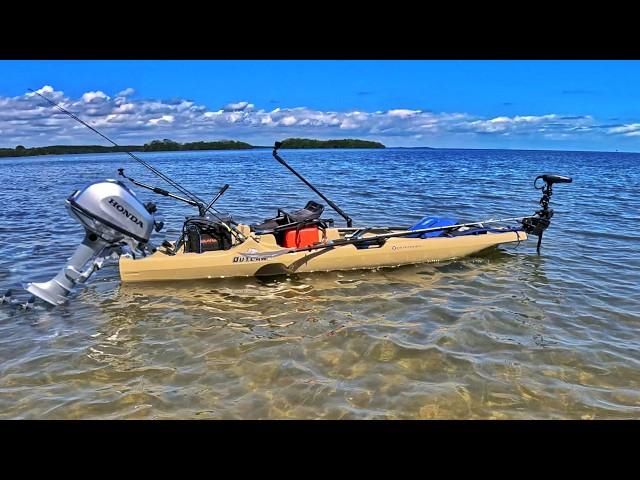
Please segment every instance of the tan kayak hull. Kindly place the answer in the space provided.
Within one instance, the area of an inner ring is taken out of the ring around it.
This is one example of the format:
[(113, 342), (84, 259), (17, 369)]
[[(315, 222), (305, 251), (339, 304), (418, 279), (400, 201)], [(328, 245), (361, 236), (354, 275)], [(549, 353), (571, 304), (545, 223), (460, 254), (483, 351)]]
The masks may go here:
[[(320, 271), (367, 269), (440, 261), (463, 257), (502, 244), (526, 240), (527, 236), (524, 232), (507, 232), (451, 237), (437, 237), (425, 239), (407, 238), (389, 238), (383, 246), (357, 249), (354, 245), (350, 245), (308, 252), (288, 253), (277, 257), (250, 259), (241, 255), (246, 252), (272, 252), (282, 249), (271, 235), (249, 238), (243, 243), (228, 250), (200, 253), (180, 253), (168, 255), (159, 251), (145, 258), (134, 259), (124, 256), (120, 258), (120, 275), (123, 282), (138, 282), (205, 279), (286, 274)], [(337, 229), (329, 229), (327, 238), (340, 238)]]

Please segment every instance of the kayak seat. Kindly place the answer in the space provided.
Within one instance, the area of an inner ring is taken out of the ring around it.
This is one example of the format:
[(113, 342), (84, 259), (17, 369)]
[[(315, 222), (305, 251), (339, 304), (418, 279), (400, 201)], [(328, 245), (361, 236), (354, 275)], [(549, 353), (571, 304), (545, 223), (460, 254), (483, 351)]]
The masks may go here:
[(289, 228), (305, 223), (309, 223), (320, 218), (324, 210), (324, 206), (313, 201), (309, 201), (302, 209), (291, 212), (287, 212), (279, 208), (276, 217), (269, 219), (265, 219), (263, 223), (251, 225), (251, 231), (269, 231), (278, 229), (280, 227), (286, 226)]
[[(458, 224), (457, 220), (449, 218), (433, 216), (426, 216), (407, 230), (415, 230), (439, 227), (444, 227)], [(408, 235), (407, 238), (428, 238), (440, 236), (448, 230), (435, 230), (437, 231), (427, 232), (422, 234)]]

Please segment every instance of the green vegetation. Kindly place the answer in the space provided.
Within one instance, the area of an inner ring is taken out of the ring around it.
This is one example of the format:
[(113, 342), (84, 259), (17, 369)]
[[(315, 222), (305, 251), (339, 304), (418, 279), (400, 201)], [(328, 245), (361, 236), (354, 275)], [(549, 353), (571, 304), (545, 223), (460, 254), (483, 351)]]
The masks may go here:
[(116, 147), (93, 145), (72, 146), (59, 145), (43, 147), (26, 148), (19, 144), (15, 149), (7, 148), (0, 148), (0, 157), (13, 157), (26, 156), (71, 154), (100, 153), (135, 151), (147, 152), (150, 151), (178, 151), (201, 150), (224, 150), (247, 149), (253, 148), (250, 144), (229, 140), (206, 142), (201, 141), (181, 144), (168, 139), (156, 140), (142, 146), (138, 145), (131, 145)]
[(14, 157), (27, 156), (46, 155), (97, 153), (133, 151), (143, 151), (144, 147), (140, 146), (131, 146), (111, 147), (95, 145), (74, 146), (60, 145), (41, 147), (26, 148), (19, 144), (15, 149), (7, 148), (0, 148), (0, 157)]
[[(95, 153), (125, 152), (127, 151), (136, 152), (188, 151), (193, 150), (234, 150), (258, 148), (244, 142), (228, 140), (206, 142), (202, 141), (186, 143), (180, 143), (167, 139), (153, 141), (143, 145), (128, 145), (117, 147), (113, 146), (87, 145), (58, 145), (42, 147), (25, 148), (22, 144), (13, 148), (0, 148), (0, 157), (13, 157), (47, 155), (76, 154)], [(290, 138), (283, 141), (283, 148), (288, 149), (323, 148), (386, 148), (383, 144), (377, 142), (354, 139), (330, 140), (319, 140), (296, 138)]]
[(254, 148), (253, 146), (247, 143), (230, 140), (215, 141), (209, 142), (200, 141), (181, 144), (168, 139), (162, 140), (155, 140), (148, 144), (144, 144), (143, 151), (178, 151), (201, 150), (225, 150), (248, 149)]
[(287, 138), (282, 143), (282, 148), (287, 149), (324, 148), (386, 148), (383, 144), (378, 142), (355, 139), (327, 140), (318, 140), (299, 138)]

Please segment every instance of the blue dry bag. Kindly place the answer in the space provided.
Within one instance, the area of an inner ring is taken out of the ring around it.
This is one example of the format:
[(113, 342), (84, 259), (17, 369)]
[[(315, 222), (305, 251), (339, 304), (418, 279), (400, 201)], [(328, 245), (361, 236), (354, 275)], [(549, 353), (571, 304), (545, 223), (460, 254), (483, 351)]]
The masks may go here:
[[(415, 230), (438, 227), (442, 227), (449, 226), (457, 224), (457, 220), (449, 218), (440, 217), (434, 216), (427, 216), (422, 219), (416, 224), (408, 229), (411, 230)], [(428, 232), (421, 234), (412, 235), (408, 235), (407, 238), (423, 238), (436, 237), (441, 235), (445, 230), (435, 230), (437, 231)]]

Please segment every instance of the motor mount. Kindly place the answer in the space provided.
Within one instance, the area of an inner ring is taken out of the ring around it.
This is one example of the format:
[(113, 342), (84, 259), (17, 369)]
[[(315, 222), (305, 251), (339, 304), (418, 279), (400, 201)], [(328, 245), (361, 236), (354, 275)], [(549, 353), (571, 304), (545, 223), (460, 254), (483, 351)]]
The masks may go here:
[(85, 237), (62, 269), (54, 278), (46, 282), (29, 283), (26, 288), (32, 294), (53, 305), (64, 304), (76, 283), (83, 283), (109, 258), (117, 258), (128, 249), (128, 253), (145, 255), (156, 250), (150, 243), (151, 232), (160, 230), (163, 222), (157, 222), (154, 213), (158, 209), (152, 204), (143, 204), (137, 197), (134, 192), (121, 182), (111, 179), (92, 183), (80, 190), (75, 191), (66, 201), (66, 206), (71, 216), (79, 221), (85, 227)]

